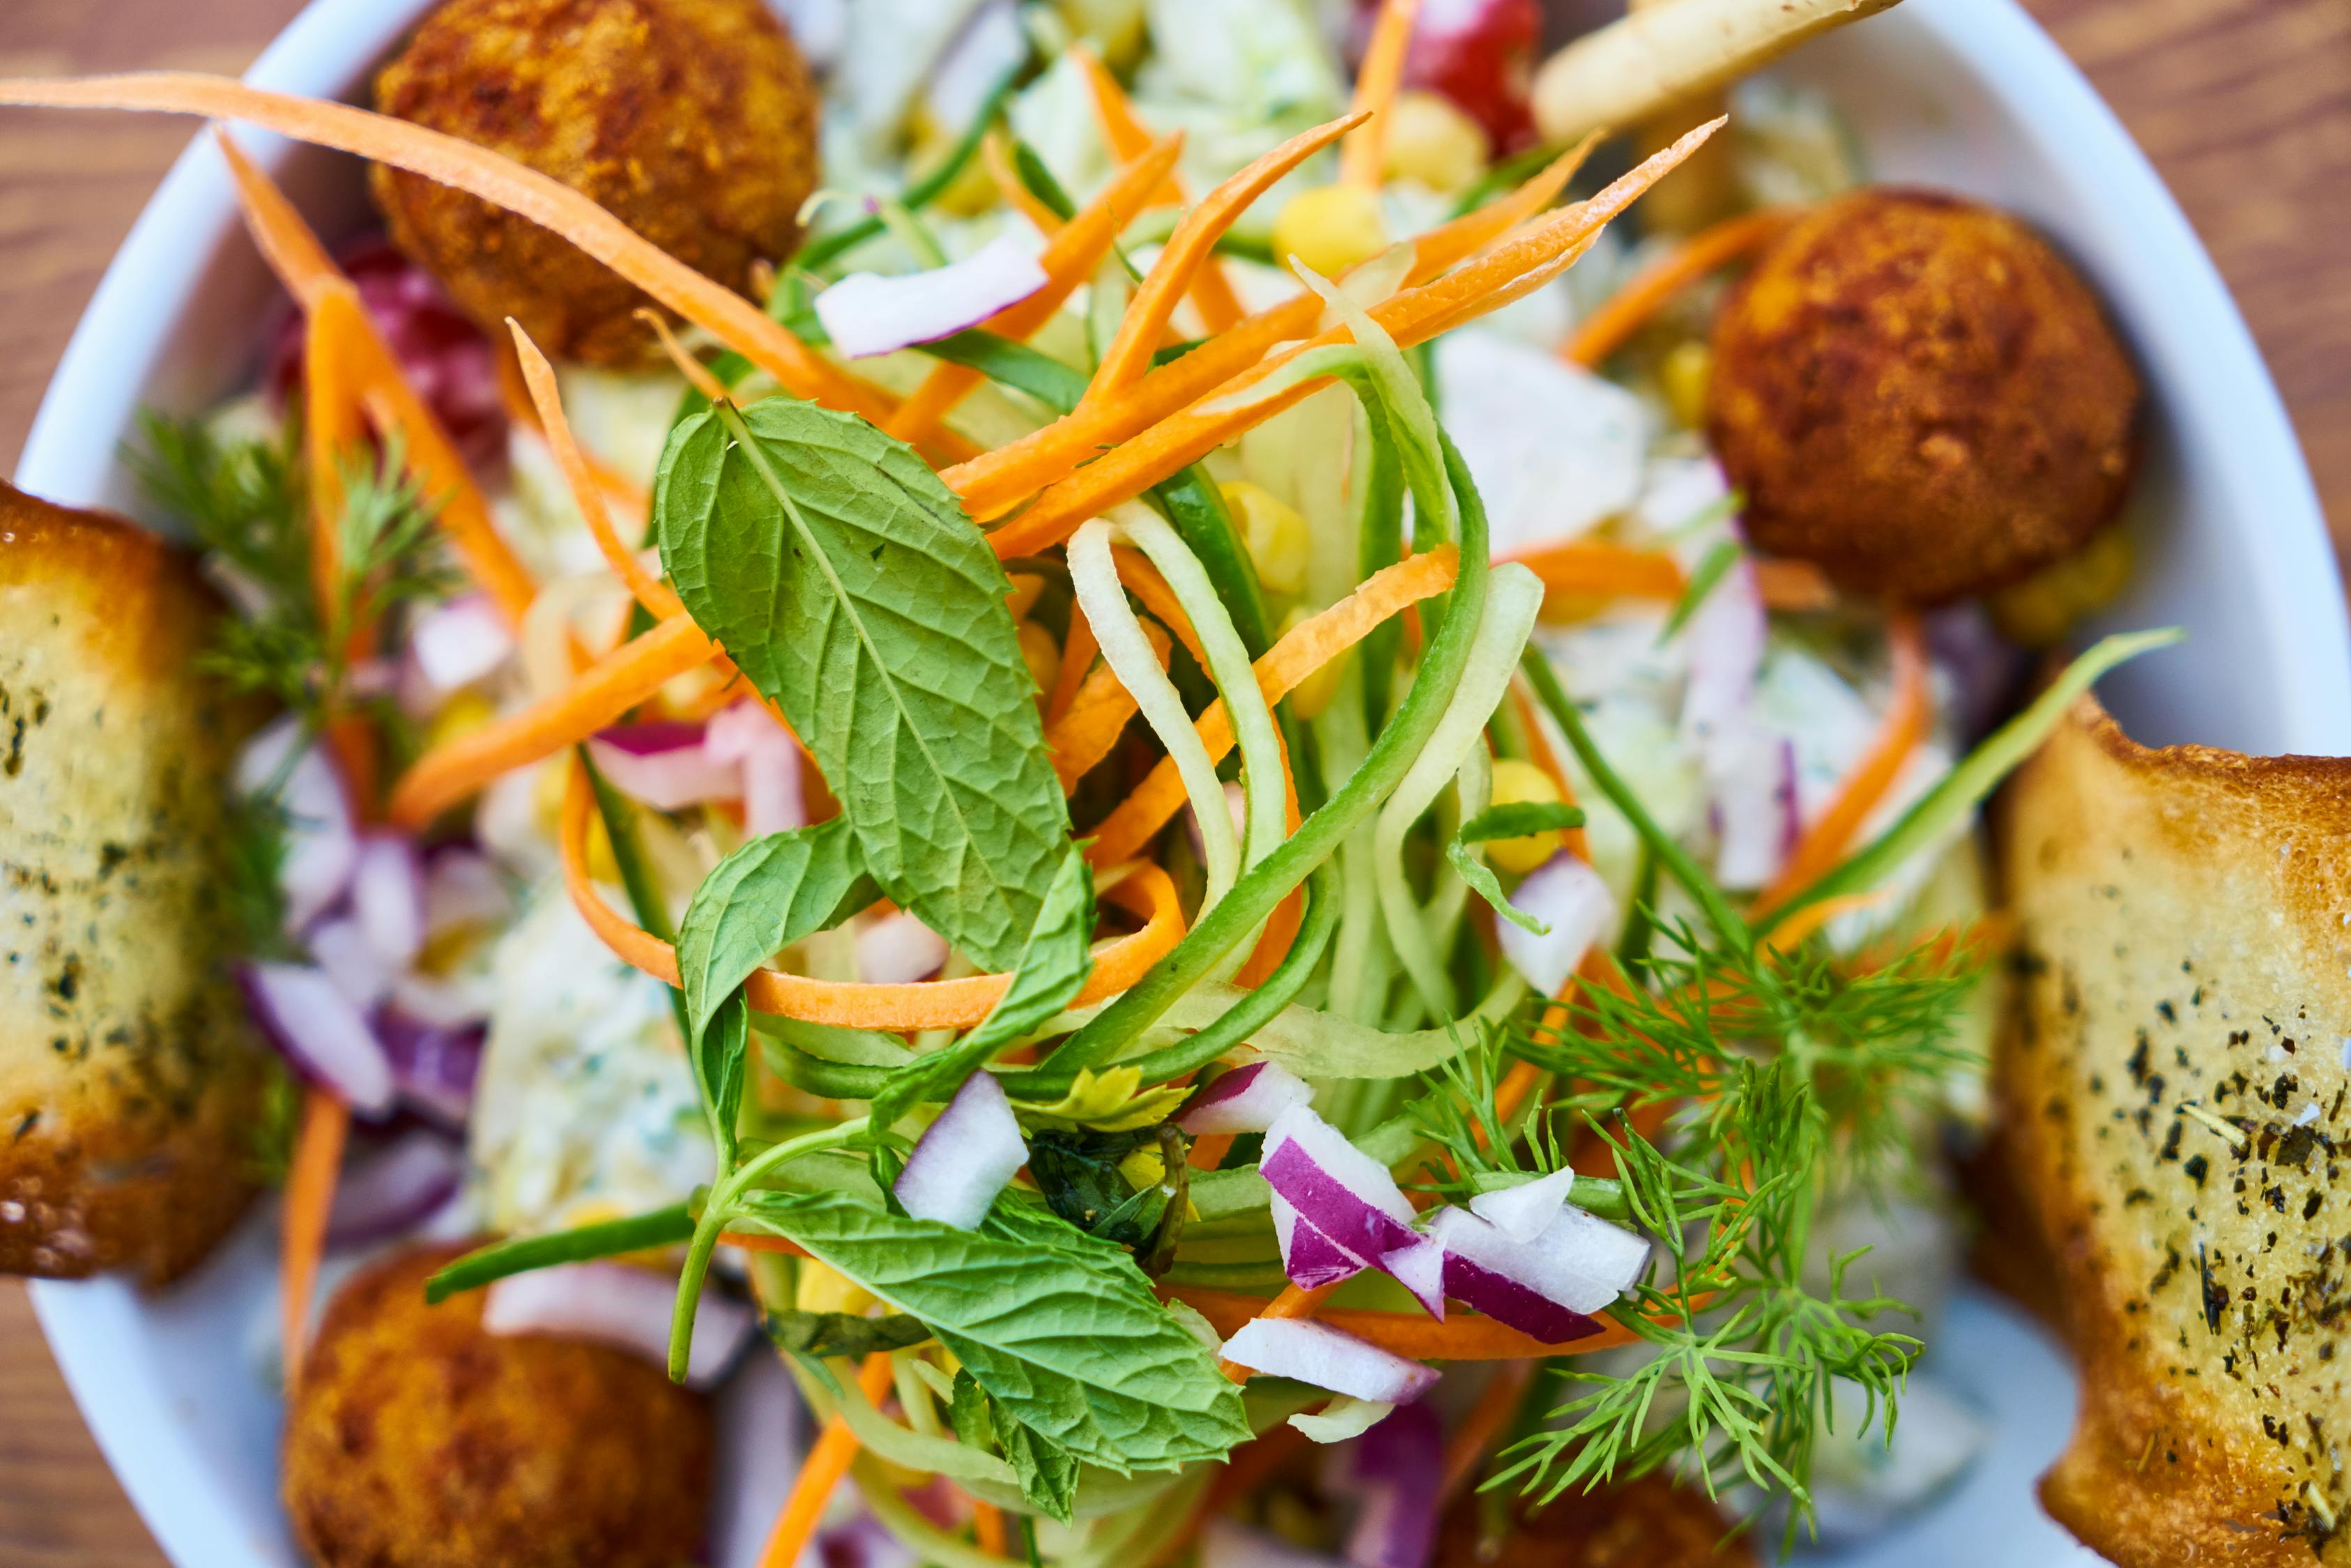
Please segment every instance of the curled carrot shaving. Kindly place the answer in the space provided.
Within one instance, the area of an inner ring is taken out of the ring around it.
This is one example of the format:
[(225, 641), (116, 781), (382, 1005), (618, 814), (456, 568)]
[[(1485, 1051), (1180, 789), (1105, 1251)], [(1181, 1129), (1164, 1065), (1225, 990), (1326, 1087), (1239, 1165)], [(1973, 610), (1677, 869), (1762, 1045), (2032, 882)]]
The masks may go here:
[(1234, 1134), (1207, 1134), (1195, 1138), (1187, 1155), (1187, 1163), (1196, 1170), (1214, 1170), (1219, 1166), (1234, 1141)]
[[(397, 361), (361, 309), (337, 336), (351, 391), (379, 433), (398, 435), (422, 491), (439, 504), (438, 519), (470, 576), (490, 595), (510, 624), (517, 625), (538, 591), (531, 577), (493, 526), (487, 506), (436, 417), (409, 386)], [(225, 133), (217, 138), (237, 186), (246, 223), (265, 257), (307, 314), (329, 292), (351, 287), (287, 199)]]
[(1184, 608), (1155, 567), (1138, 551), (1126, 546), (1113, 547), (1113, 555), (1123, 584), (1155, 619), (1167, 628), (1203, 671), (1208, 667), (1203, 646)]
[(710, 660), (715, 644), (689, 618), (680, 616), (669, 619), (596, 661), (566, 690), (457, 738), (422, 757), (395, 785), (388, 815), (395, 825), (415, 829), (504, 773), (583, 741), (651, 697), (667, 681)]
[(157, 72), (57, 80), (0, 79), (0, 101), (33, 107), (110, 109), (179, 113), (246, 121), (300, 141), (349, 152), (459, 189), (556, 233), (766, 371), (794, 395), (857, 413), (879, 423), (895, 405), (887, 394), (833, 366), (749, 301), (660, 250), (581, 193), (490, 150), (413, 123), (343, 104), (267, 91), (231, 78), (188, 72)]
[[(1065, 539), (1082, 521), (1149, 487), (1329, 384), (1329, 376), (1303, 379), (1278, 392), (1253, 398), (1248, 394), (1301, 354), (1319, 347), (1353, 342), (1352, 332), (1342, 324), (1259, 362), (1256, 369), (1232, 379), (1216, 399), (1184, 409), (1050, 486), (1027, 509), (988, 536), (999, 557), (1035, 553)], [(1588, 201), (1562, 209), (1531, 232), (1496, 246), (1480, 260), (1426, 285), (1400, 293), (1373, 307), (1369, 313), (1401, 346), (1413, 346), (1460, 322), (1499, 308), (1549, 281), (1581, 256), (1607, 222), (1702, 144), (1723, 122), (1716, 120), (1687, 134)]]
[(1562, 352), (1565, 359), (1586, 368), (1596, 367), (1622, 347), (1677, 294), (1707, 275), (1769, 244), (1786, 229), (1794, 215), (1784, 208), (1765, 208), (1720, 221), (1687, 239), (1642, 271), (1578, 326)]
[[(984, 1019), (1010, 985), (1009, 974), (997, 973), (928, 982), (878, 984), (817, 980), (762, 967), (747, 980), (744, 995), (754, 1010), (832, 1026), (894, 1030), (970, 1027)], [(1180, 940), (1185, 925), (1172, 882), (1162, 868), (1146, 862), (1105, 891), (1105, 898), (1145, 917), (1143, 929), (1096, 947), (1089, 978), (1072, 1006), (1091, 1005), (1126, 988)], [(583, 770), (574, 766), (565, 797), (559, 845), (566, 886), (574, 904), (601, 940), (630, 966), (674, 986), (680, 980), (674, 948), (619, 915), (600, 896), (587, 868), (587, 842), (593, 804)]]
[[(758, 1568), (797, 1568), (833, 1494), (862, 1446), (844, 1416), (835, 1413), (810, 1448), (758, 1559)], [(894, 1366), (889, 1353), (878, 1351), (867, 1354), (858, 1373), (859, 1387), (868, 1401), (878, 1405), (892, 1385)]]
[(999, 1557), (1005, 1556), (1008, 1547), (1008, 1534), (1002, 1511), (983, 1500), (973, 1500), (975, 1542), (982, 1551)]
[[(1092, 47), (1081, 43), (1071, 49), (1086, 76), (1098, 121), (1112, 154), (1122, 162), (1133, 162), (1151, 143), (1151, 135), (1116, 79)], [(1212, 256), (1198, 267), (1188, 294), (1211, 333), (1220, 332), (1239, 322), (1247, 314), (1220, 263)], [(1172, 175), (1154, 194), (1154, 204), (1186, 202), (1190, 198), (1181, 175)]]
[(1401, 85), (1408, 47), (1420, 9), (1420, 0), (1382, 0), (1357, 77), (1352, 108), (1368, 118), (1349, 135), (1342, 154), (1341, 183), (1376, 193), (1381, 184), (1390, 113)]
[[(1135, 701), (1107, 664), (1100, 665), (1083, 678), (1064, 714), (1048, 727), (1047, 745), (1065, 794), (1075, 787), (1076, 782), (1103, 759), (1137, 710)], [(1173, 642), (1155, 622), (1144, 623), (1144, 633), (1164, 673), (1171, 661)]]
[[(541, 422), (515, 357), (510, 353), (499, 353), (495, 359), (497, 386), (509, 423), (544, 435)], [(646, 488), (616, 471), (593, 453), (581, 450), (586, 467), (603, 494), (642, 521), (649, 512), (651, 498)]]
[[(1302, 680), (1342, 653), (1401, 609), (1449, 588), (1456, 575), (1457, 557), (1450, 545), (1408, 557), (1364, 580), (1350, 596), (1290, 630), (1254, 666), (1268, 704), (1278, 703)], [(1097, 865), (1112, 864), (1134, 855), (1186, 800), (1183, 785), (1172, 761), (1164, 757), (1144, 781), (1098, 828), (1088, 857)], [(1220, 698), (1203, 712), (1195, 727), (1212, 759), (1220, 759), (1234, 745), (1227, 706)]]
[[(1771, 931), (1765, 941), (1771, 947), (1782, 952), (1792, 951), (1830, 922), (1845, 915), (1882, 905), (1893, 896), (1891, 888), (1882, 887), (1822, 900), (1797, 911)], [(1723, 1009), (1716, 1009), (1717, 1016), (1722, 1016)]]
[(1249, 204), (1290, 170), (1362, 121), (1360, 115), (1347, 115), (1296, 135), (1257, 159), (1214, 188), (1180, 221), (1123, 314), (1110, 345), (1104, 350), (1085, 396), (1089, 400), (1100, 398), (1139, 379), (1150, 367), (1151, 357), (1178, 300), (1186, 294), (1199, 267), (1211, 257), (1216, 242)]
[[(363, 603), (338, 605), (343, 574), (341, 525), (347, 501), (342, 467), (360, 450), (365, 426), (358, 400), (352, 345), (371, 328), (355, 288), (339, 278), (323, 285), (307, 313), (304, 347), (305, 406), (302, 432), (310, 486), (312, 587), (321, 624), (332, 624), (347, 611), (353, 612), (346, 651), (354, 662), (366, 657), (373, 638), (371, 617)], [(380, 750), (376, 730), (364, 716), (338, 713), (328, 717), (323, 735), (349, 794), (364, 816), (372, 815), (378, 801)]]
[[(1573, 1341), (1547, 1344), (1488, 1317), (1455, 1312), (1441, 1322), (1421, 1312), (1322, 1309), (1314, 1313), (1318, 1320), (1406, 1359), (1449, 1361), (1511, 1360), (1581, 1354), (1633, 1343), (1639, 1336), (1621, 1324), (1606, 1320), (1596, 1333)], [(1165, 1292), (1200, 1312), (1217, 1331), (1228, 1338), (1252, 1318), (1270, 1314), (1267, 1299), (1201, 1286), (1163, 1286)]]
[[(1310, 1288), (1292, 1283), (1285, 1286), (1281, 1292), (1269, 1301), (1252, 1303), (1259, 1309), (1249, 1313), (1249, 1319), (1290, 1320), (1315, 1317), (1324, 1301), (1336, 1290), (1338, 1281)], [(1227, 1358), (1219, 1361), (1219, 1371), (1234, 1383), (1245, 1383), (1254, 1370)], [(1238, 1328), (1218, 1330), (1228, 1340)], [(1188, 1301), (1190, 1298), (1179, 1290), (1172, 1293)]]
[(1049, 727), (1060, 721), (1069, 712), (1100, 650), (1090, 622), (1073, 598), (1071, 605), (1070, 622), (1052, 691), (1049, 694), (1044, 716)]
[(349, 1125), (349, 1109), (331, 1090), (315, 1085), (305, 1092), (302, 1118), (286, 1186), (282, 1223), (280, 1301), (284, 1381), (289, 1391), (298, 1381), (305, 1356), (309, 1313)]
[(1928, 705), (1927, 687), (1928, 657), (1922, 628), (1916, 613), (1897, 612), (1889, 618), (1887, 630), (1892, 659), (1892, 695), (1875, 737), (1820, 817), (1804, 831), (1778, 874), (1758, 897), (1753, 912), (1760, 915), (1783, 904), (1834, 867), (1873, 811), (1880, 805), (1926, 735)]
[[(1046, 287), (981, 322), (982, 329), (1016, 340), (1026, 340), (1050, 319), (1078, 287), (1092, 276), (1136, 211), (1145, 204), (1150, 189), (1172, 170), (1184, 144), (1180, 133), (1144, 149), (1065, 225), (1053, 231), (1039, 263), (1049, 278)], [(960, 401), (985, 380), (983, 373), (966, 366), (942, 362), (934, 368), (884, 428), (891, 434), (912, 442), (932, 433)]]

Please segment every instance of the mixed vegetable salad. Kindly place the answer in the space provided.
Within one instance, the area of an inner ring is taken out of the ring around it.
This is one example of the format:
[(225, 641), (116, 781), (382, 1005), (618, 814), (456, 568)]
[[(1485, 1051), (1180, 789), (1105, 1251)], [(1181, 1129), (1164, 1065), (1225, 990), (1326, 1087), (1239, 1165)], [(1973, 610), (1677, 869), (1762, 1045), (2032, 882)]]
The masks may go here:
[[(669, 259), (553, 181), (399, 121), (185, 78), (70, 95), (253, 120), (423, 174), (552, 226), (685, 320), (652, 371), (553, 363), (523, 330), (483, 336), (414, 265), (381, 246), (330, 255), (225, 134), (252, 228), (300, 305), (260, 390), (193, 421), (154, 419), (133, 460), (236, 606), (212, 659), (284, 707), (242, 765), (250, 1007), (295, 1069), (266, 1153), (285, 1176), (285, 1344), (308, 1334), (316, 1276), (393, 1239), (491, 1237), (434, 1275), (432, 1299), (486, 1290), (490, 1333), (577, 1335), (659, 1354), (671, 1377), (709, 1387), (767, 1338), (820, 1427), (761, 1561), (877, 1528), (928, 1563), (1345, 1561), (1421, 1565), (1458, 1497), (1544, 1500), (1662, 1470), (1789, 1535), (1930, 1490), (1966, 1460), (1969, 1417), (1929, 1394), (1939, 1432), (1908, 1447), (1909, 1380), (1959, 1241), (1938, 1144), (1979, 1122), (1997, 940), (1976, 839), (1976, 809), (2093, 678), (2163, 634), (2109, 639), (2004, 716), (2014, 661), (1972, 605), (1928, 615), (1841, 592), (1804, 561), (1759, 557), (1699, 424), (1716, 277), (1859, 173), (1823, 106), (1767, 87), (1634, 162), (1533, 150), (1523, 90), (1532, 6), (1437, 5), (1374, 6), (1330, 28), (1280, 0), (952, 5), (796, 7), (823, 89), (823, 184), (757, 308)], [(1737, 212), (1692, 238), (1639, 231), (1643, 192), (1736, 139)]]

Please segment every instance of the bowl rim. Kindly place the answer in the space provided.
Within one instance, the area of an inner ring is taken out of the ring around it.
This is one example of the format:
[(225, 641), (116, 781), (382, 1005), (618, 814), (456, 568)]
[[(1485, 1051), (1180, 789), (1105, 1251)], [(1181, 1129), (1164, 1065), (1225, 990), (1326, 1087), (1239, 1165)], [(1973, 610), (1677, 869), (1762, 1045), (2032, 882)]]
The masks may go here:
[[(1967, 67), (1999, 109), (2068, 170), (2097, 176), (2086, 193), (2177, 285), (2165, 337), (2193, 339), (2202, 382), (2179, 398), (2196, 418), (2219, 402), (2232, 410), (2219, 488), (2256, 504), (2266, 524), (2242, 559), (2266, 612), (2297, 622), (2301, 658), (2264, 674), (2283, 683), (2284, 734), (2294, 750), (2351, 754), (2351, 634), (2337, 564), (2309, 471), (2280, 395), (2218, 270), (2153, 166), (2082, 73), (2014, 0), (1911, 0), (1899, 12)], [(190, 312), (202, 277), (185, 263), (193, 246), (215, 242), (238, 224), (232, 185), (213, 139), (198, 131), (136, 220), (78, 323), (33, 422), (15, 478), (23, 488), (67, 505), (99, 504), (116, 465), (115, 444), (158, 367), (170, 333)], [(246, 1526), (211, 1488), (202, 1444), (138, 1357), (124, 1357), (117, 1337), (141, 1309), (122, 1281), (31, 1281), (29, 1295), (57, 1364), (108, 1462), (166, 1555), (184, 1565), (245, 1560)], [(258, 57), (245, 78), (256, 86), (311, 94), (347, 92), (434, 0), (312, 0)], [(267, 168), (288, 152), (283, 140), (244, 128), (239, 141)]]

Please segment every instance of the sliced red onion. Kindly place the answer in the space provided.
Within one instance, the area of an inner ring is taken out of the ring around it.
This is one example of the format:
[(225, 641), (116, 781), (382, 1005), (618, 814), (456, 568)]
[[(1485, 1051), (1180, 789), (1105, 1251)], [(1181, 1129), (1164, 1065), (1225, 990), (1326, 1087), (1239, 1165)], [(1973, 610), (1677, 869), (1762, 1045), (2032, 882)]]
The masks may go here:
[(426, 923), (426, 880), (414, 841), (400, 834), (375, 832), (362, 836), (350, 887), (353, 915), (376, 957), (393, 970), (404, 969), (413, 962), (423, 945)]
[(927, 106), (935, 121), (951, 132), (959, 132), (972, 121), (999, 81), (1028, 60), (1029, 46), (1012, 0), (987, 0), (941, 57), (934, 69), (927, 91)]
[[(921, 1557), (869, 1511), (862, 1508), (846, 1519), (820, 1529), (810, 1553), (801, 1562), (820, 1563), (822, 1568), (919, 1568)], [(919, 1500), (928, 1489), (915, 1489), (905, 1493), (906, 1500), (926, 1514)]]
[(1567, 1200), (1576, 1176), (1573, 1167), (1562, 1166), (1560, 1170), (1511, 1186), (1475, 1195), (1469, 1200), (1470, 1210), (1514, 1242), (1533, 1242), (1554, 1222)]
[(1403, 1405), (1364, 1434), (1354, 1448), (1348, 1472), (1363, 1503), (1346, 1544), (1346, 1559), (1359, 1568), (1426, 1568), (1434, 1551), (1444, 1465), (1442, 1427), (1435, 1410), (1424, 1401)]
[(1435, 1317), (1443, 1315), (1442, 1297), (1424, 1238), (1411, 1228), (1414, 1211), (1385, 1166), (1363, 1153), (1305, 1105), (1297, 1105), (1281, 1113), (1267, 1132), (1259, 1170), (1275, 1193), (1295, 1208), (1301, 1222), (1326, 1236), (1342, 1252), (1388, 1271), (1414, 1291)]
[(1288, 1279), (1303, 1289), (1312, 1289), (1350, 1279), (1368, 1265), (1344, 1249), (1320, 1230), (1301, 1219), (1294, 1208), (1277, 1194), (1270, 1200), (1271, 1216)]
[(669, 721), (659, 721), (607, 728), (588, 743), (597, 768), (615, 789), (632, 799), (659, 810), (676, 810), (706, 801), (738, 798), (742, 786), (740, 769), (735, 765), (716, 760), (707, 753), (703, 726)]
[(375, 1009), (392, 991), (397, 971), (384, 961), (353, 916), (343, 916), (324, 920), (311, 929), (307, 944), (313, 960), (338, 989), (362, 1014)]
[(710, 1568), (759, 1568), (767, 1537), (790, 1492), (806, 1448), (803, 1406), (790, 1374), (780, 1356), (754, 1354), (716, 1396), (715, 1412), (717, 1435), (708, 1526)]
[(1008, 1100), (992, 1074), (974, 1071), (917, 1143), (892, 1189), (907, 1214), (966, 1229), (976, 1229), (1004, 1186), (1027, 1160), (1027, 1148)]
[[(560, 1265), (507, 1277), (491, 1285), (484, 1305), (483, 1326), (488, 1333), (504, 1336), (539, 1335), (583, 1341), (633, 1354), (656, 1364), (665, 1364), (677, 1284), (674, 1277), (621, 1262), (593, 1261)], [(703, 1291), (697, 1305), (685, 1385), (705, 1390), (720, 1380), (751, 1335), (754, 1317), (748, 1308), (715, 1289)]]
[(860, 979), (869, 984), (904, 984), (925, 979), (937, 973), (946, 961), (948, 944), (914, 915), (899, 910), (868, 921), (854, 939), (855, 958)]
[(1327, 1324), (1311, 1320), (1260, 1318), (1247, 1322), (1223, 1344), (1224, 1357), (1261, 1375), (1282, 1377), (1362, 1399), (1397, 1404), (1409, 1402), (1437, 1381), (1437, 1370), (1393, 1354)]
[(714, 761), (738, 767), (747, 834), (755, 838), (807, 826), (799, 748), (794, 740), (759, 704), (747, 701), (735, 703), (710, 718), (704, 745)]
[(280, 963), (256, 963), (240, 966), (237, 976), (256, 1024), (302, 1076), (332, 1089), (355, 1111), (372, 1117), (391, 1108), (393, 1079), (386, 1054), (365, 1018), (321, 968)]
[(1768, 620), (1750, 561), (1742, 559), (1713, 587), (1682, 632), (1688, 666), (1680, 721), (1685, 738), (1699, 750), (1720, 727), (1750, 713), (1766, 647)]
[(487, 1030), (479, 1022), (449, 1028), (420, 1019), (401, 1007), (387, 1008), (377, 1019), (377, 1035), (382, 1042), (400, 1102), (444, 1129), (462, 1134), (466, 1124)]
[(410, 632), (409, 646), (424, 677), (435, 689), (445, 693), (469, 685), (492, 673), (516, 651), (513, 632), (486, 594), (467, 593), (434, 607), (418, 617)]
[(426, 1128), (412, 1127), (385, 1147), (350, 1165), (340, 1177), (328, 1225), (326, 1242), (331, 1247), (363, 1246), (405, 1233), (434, 1215), (460, 1191), (465, 1168), (462, 1151), (449, 1137)]
[(1541, 932), (1529, 931), (1510, 919), (1494, 922), (1497, 941), (1506, 959), (1534, 989), (1545, 996), (1559, 996), (1593, 946), (1613, 927), (1616, 917), (1614, 899), (1604, 881), (1589, 863), (1564, 850), (1526, 875), (1510, 895), (1510, 904), (1545, 927)]
[(817, 295), (813, 306), (835, 349), (851, 359), (880, 354), (942, 338), (974, 326), (1046, 287), (1048, 277), (1035, 257), (1015, 239), (1001, 235), (962, 261), (921, 272), (895, 277), (854, 273)]
[(1259, 1061), (1222, 1074), (1199, 1093), (1175, 1120), (1179, 1129), (1191, 1135), (1265, 1132), (1290, 1106), (1307, 1104), (1312, 1098), (1312, 1089), (1297, 1076), (1274, 1062)]
[(1532, 1242), (1518, 1242), (1468, 1210), (1447, 1207), (1433, 1218), (1429, 1234), (1446, 1248), (1446, 1292), (1544, 1342), (1559, 1343), (1593, 1331), (1589, 1315), (1617, 1299), (1642, 1271), (1649, 1248), (1643, 1239), (1567, 1206)]
[(298, 718), (289, 714), (263, 730), (247, 747), (238, 760), (235, 783), (242, 794), (257, 798), (275, 788), (274, 802), (285, 817), (286, 851), (278, 873), (288, 932), (302, 932), (345, 894), (356, 862), (359, 846), (348, 801), (331, 764), (318, 746), (306, 744)]
[(1740, 890), (1760, 888), (1771, 882), (1802, 831), (1792, 743), (1746, 720), (1733, 720), (1710, 741), (1701, 765), (1712, 791), (1710, 817), (1718, 837), (1715, 873), (1724, 887)]
[(453, 844), (434, 851), (426, 855), (423, 880), (423, 930), (427, 941), (460, 927), (499, 925), (514, 914), (514, 901), (504, 876), (489, 858), (473, 848)]
[(1200, 1533), (1199, 1568), (1340, 1568), (1339, 1560), (1296, 1545), (1219, 1514), (1207, 1520)]

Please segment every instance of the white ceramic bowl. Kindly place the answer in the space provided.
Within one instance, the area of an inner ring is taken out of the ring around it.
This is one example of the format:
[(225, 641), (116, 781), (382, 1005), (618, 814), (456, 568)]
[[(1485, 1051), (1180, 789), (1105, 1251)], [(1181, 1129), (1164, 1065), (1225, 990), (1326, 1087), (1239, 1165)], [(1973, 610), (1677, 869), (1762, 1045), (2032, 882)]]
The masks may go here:
[[(2140, 485), (2145, 565), (2114, 624), (2181, 623), (2193, 634), (2187, 648), (2149, 658), (2106, 682), (2105, 695), (2136, 736), (2153, 742), (2195, 739), (2254, 751), (2351, 752), (2351, 647), (2335, 563), (2305, 467), (2273, 385), (2210, 262), (2147, 162), (2080, 75), (2011, 0), (1915, 0), (1811, 47), (1781, 70), (1825, 89), (1854, 120), (1876, 176), (1949, 185), (2019, 211), (2053, 235), (2087, 268), (2130, 340), (2154, 391), (2148, 463)], [(256, 1381), (246, 1342), (276, 1288), (264, 1215), (186, 1284), (152, 1301), (118, 1281), (35, 1285), (34, 1302), (66, 1376), (109, 1459), (164, 1550), (183, 1568), (274, 1568), (298, 1563), (277, 1504), (277, 1406)], [(256, 329), (277, 294), (238, 223), (224, 164), (201, 141), (174, 167), (110, 269), (48, 391), (16, 477), (22, 487), (64, 503), (132, 506), (116, 455), (142, 403), (192, 409), (240, 384), (255, 369)], [(2062, 1358), (2005, 1307), (1967, 1297), (1941, 1333), (1940, 1377), (1999, 1424), (1996, 1446), (1952, 1494), (1901, 1528), (1834, 1561), (1849, 1568), (2023, 1567), (2093, 1561), (2037, 1511), (2030, 1484), (2070, 1429), (2073, 1389)], [(250, 80), (301, 93), (358, 96), (374, 64), (431, 0), (317, 0), (259, 60)], [(332, 235), (360, 224), (365, 203), (353, 161), (245, 133), (320, 228)]]

